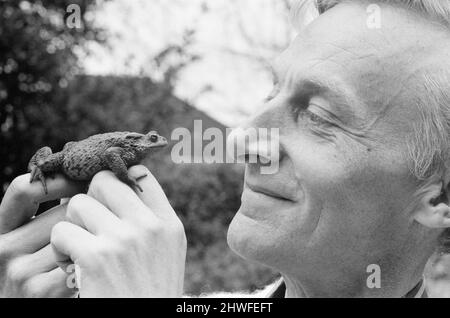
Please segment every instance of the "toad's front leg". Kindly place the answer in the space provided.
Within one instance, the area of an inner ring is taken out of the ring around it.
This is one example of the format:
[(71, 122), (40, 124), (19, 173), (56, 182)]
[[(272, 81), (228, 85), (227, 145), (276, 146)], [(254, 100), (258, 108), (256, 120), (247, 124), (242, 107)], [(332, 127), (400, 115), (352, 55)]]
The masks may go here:
[(104, 155), (103, 160), (117, 177), (121, 181), (133, 188), (137, 188), (140, 192), (144, 192), (140, 186), (137, 182), (140, 178), (146, 177), (145, 175), (137, 179), (131, 178), (128, 174), (128, 168), (122, 156), (125, 151), (123, 148), (117, 147), (112, 147), (107, 149)]

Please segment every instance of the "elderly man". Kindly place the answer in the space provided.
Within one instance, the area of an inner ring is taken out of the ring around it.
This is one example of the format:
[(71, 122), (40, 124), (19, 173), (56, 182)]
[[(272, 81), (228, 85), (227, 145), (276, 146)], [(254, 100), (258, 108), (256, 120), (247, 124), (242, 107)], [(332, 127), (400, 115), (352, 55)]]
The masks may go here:
[[(439, 240), (450, 226), (449, 188), (450, 80), (450, 4), (448, 0), (346, 1), (330, 0), (317, 3), (321, 15), (304, 28), (292, 44), (276, 61), (274, 68), (277, 75), (274, 91), (261, 112), (244, 127), (280, 128), (279, 170), (273, 174), (261, 174), (260, 163), (247, 163), (242, 204), (229, 229), (228, 240), (231, 248), (245, 258), (265, 264), (281, 273), (282, 279), (268, 296), (297, 297), (423, 297), (423, 273), (425, 264), (438, 247)], [(45, 196), (39, 184), (28, 184), (29, 176), (18, 177), (9, 188), (0, 208), (0, 289), (3, 296), (69, 296), (73, 291), (67, 288), (67, 265), (74, 263), (79, 275), (81, 297), (116, 296), (179, 297), (183, 291), (186, 242), (183, 227), (155, 179), (143, 166), (130, 168), (130, 175), (149, 174), (139, 181), (144, 193), (136, 193), (108, 172), (101, 172), (94, 178), (86, 195), (79, 194), (79, 185), (59, 177), (48, 182), (49, 195)], [(27, 223), (39, 202), (72, 196), (70, 201)], [(374, 13), (379, 15), (375, 21), (371, 20)]]

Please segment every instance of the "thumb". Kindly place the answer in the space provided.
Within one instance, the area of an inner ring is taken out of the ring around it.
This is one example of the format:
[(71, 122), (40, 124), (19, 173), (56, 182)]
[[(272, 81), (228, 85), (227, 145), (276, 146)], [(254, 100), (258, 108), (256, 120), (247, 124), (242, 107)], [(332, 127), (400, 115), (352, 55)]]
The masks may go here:
[(151, 209), (153, 213), (162, 218), (169, 216), (176, 216), (176, 215), (168, 200), (168, 199), (160, 185), (148, 168), (142, 165), (138, 165), (130, 168), (129, 171), (129, 177), (136, 179), (143, 191), (136, 191), (137, 195), (145, 205)]

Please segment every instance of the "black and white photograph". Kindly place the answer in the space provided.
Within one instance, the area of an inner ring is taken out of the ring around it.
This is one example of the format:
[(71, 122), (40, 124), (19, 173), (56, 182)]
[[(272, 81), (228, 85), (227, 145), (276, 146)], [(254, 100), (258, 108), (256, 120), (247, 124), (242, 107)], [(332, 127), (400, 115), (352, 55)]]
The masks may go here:
[(275, 314), (295, 304), (284, 298), (450, 298), (450, 0), (9, 0), (0, 0), (0, 298), (73, 298), (124, 298), (171, 299), (157, 308), (168, 314), (260, 313)]

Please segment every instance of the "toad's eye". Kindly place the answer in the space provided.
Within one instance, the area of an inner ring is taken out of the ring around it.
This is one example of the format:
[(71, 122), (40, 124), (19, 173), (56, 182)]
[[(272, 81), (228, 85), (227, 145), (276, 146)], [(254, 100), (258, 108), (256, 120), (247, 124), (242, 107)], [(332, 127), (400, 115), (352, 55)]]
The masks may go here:
[(158, 136), (156, 135), (151, 135), (150, 137), (150, 141), (153, 142), (157, 142), (158, 138)]

